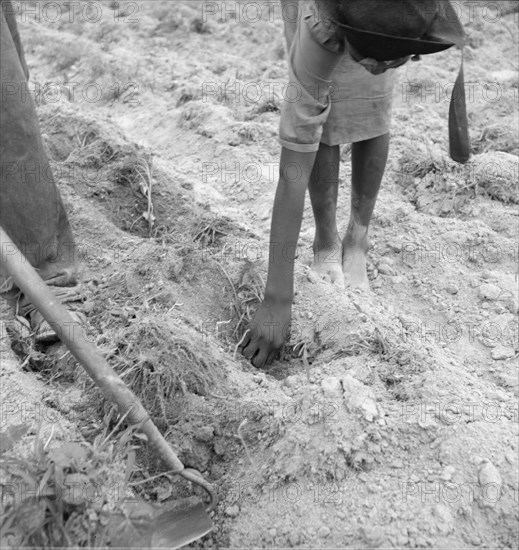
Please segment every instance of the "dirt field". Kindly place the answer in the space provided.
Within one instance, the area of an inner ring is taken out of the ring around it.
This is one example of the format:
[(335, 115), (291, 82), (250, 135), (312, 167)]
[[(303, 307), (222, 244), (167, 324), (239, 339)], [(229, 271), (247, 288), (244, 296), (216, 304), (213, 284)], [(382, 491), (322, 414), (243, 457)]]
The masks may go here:
[[(447, 127), (449, 96), (459, 65), (460, 53), (450, 50), (402, 67), (396, 89), (390, 158), (372, 225), (369, 276), (373, 294), (339, 290), (309, 272), (314, 225), (308, 200), (301, 234), (291, 342), (268, 372), (256, 371), (235, 349), (262, 294), (267, 270), (270, 218), (279, 162), (277, 131), (287, 76), (282, 17), (277, 2), (152, 1), (151, 2), (16, 2), (44, 139), (82, 253), (88, 334), (141, 399), (184, 463), (199, 470), (217, 487), (220, 498), (213, 532), (192, 546), (207, 548), (519, 548), (518, 208), (518, 17), (505, 12), (513, 2), (455, 2), (468, 32), (465, 65), (473, 156), (467, 165), (458, 166), (448, 158)], [(1, 446), (10, 460), (2, 464), (2, 483), (35, 487), (75, 481), (82, 487), (117, 484), (144, 503), (166, 507), (177, 499), (202, 494), (178, 479), (158, 475), (162, 467), (141, 439), (128, 433), (64, 348), (37, 349), (10, 329), (13, 317), (4, 310), (1, 435), (14, 443)], [(65, 498), (65, 505), (53, 508), (41, 498), (15, 498), (2, 501), (13, 522), (3, 533), (2, 547), (100, 546), (138, 540), (126, 533), (117, 539), (106, 518), (109, 511), (124, 508), (121, 498)], [(349, 146), (342, 147), (339, 228), (344, 231), (348, 223), (350, 178)]]

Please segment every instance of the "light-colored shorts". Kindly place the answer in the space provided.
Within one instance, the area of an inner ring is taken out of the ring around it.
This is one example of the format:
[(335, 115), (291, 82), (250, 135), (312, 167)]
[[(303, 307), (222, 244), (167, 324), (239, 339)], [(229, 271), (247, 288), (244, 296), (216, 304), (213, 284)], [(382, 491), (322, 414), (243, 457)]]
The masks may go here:
[[(291, 150), (302, 152), (317, 151), (321, 142), (330, 146), (367, 140), (387, 133), (390, 129), (393, 92), (397, 74), (393, 68), (380, 75), (373, 75), (352, 59), (344, 43), (318, 14), (313, 0), (281, 0), (289, 58), (289, 85), (286, 89), (281, 115), (279, 140), (282, 146)], [(327, 59), (336, 58), (334, 69), (324, 79), (321, 68), (309, 66), (309, 59)]]

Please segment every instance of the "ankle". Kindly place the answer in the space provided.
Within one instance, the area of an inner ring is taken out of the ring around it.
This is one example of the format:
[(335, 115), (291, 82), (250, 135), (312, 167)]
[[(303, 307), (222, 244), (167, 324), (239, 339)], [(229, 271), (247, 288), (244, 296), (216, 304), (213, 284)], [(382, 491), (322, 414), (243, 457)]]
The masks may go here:
[(351, 249), (352, 248), (360, 249), (367, 252), (370, 247), (368, 228), (367, 226), (350, 225), (345, 236), (343, 240), (343, 247)]
[(336, 248), (341, 242), (341, 240), (337, 230), (335, 232), (331, 232), (326, 234), (316, 234), (313, 243), (313, 249), (314, 253), (324, 250), (330, 250)]

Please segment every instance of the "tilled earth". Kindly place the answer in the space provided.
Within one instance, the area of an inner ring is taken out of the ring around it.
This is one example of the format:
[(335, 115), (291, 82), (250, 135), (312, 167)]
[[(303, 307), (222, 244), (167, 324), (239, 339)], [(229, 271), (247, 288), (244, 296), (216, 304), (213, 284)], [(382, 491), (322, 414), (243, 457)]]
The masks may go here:
[[(217, 487), (221, 500), (214, 515), (215, 531), (197, 544), (204, 547), (519, 548), (517, 203), (518, 199), (518, 14), (504, 15), (509, 2), (482, 3), (472, 11), (460, 4), (469, 37), (465, 61), (473, 158), (461, 168), (447, 157), (447, 101), (459, 64), (459, 52), (448, 51), (402, 67), (396, 89), (390, 159), (372, 226), (369, 274), (373, 294), (338, 290), (309, 271), (314, 226), (308, 201), (300, 242), (291, 343), (267, 373), (256, 370), (235, 352), (244, 327), (261, 296), (266, 275), (270, 218), (278, 165), (277, 125), (287, 75), (281, 17), (277, 3), (252, 6), (250, 2), (142, 1), (122, 4), (100, 1), (96, 15), (60, 1), (61, 17), (28, 16), (21, 24), (44, 137), (85, 263), (85, 305), (94, 341), (139, 394), (185, 464), (197, 468)], [(25, 381), (4, 385), (2, 397), (34, 404), (40, 391), (64, 419), (58, 441), (91, 436), (91, 426), (107, 411), (71, 359), (55, 349), (50, 362), (25, 349), (3, 366), (7, 381), (23, 374)], [(147, 499), (165, 505), (190, 489), (163, 479), (147, 485)], [(350, 166), (348, 145), (342, 149), (339, 225), (344, 231), (348, 220)], [(152, 456), (140, 451), (135, 468), (137, 477), (160, 471)], [(19, 422), (15, 414), (2, 415), (2, 428)], [(31, 418), (27, 437), (34, 436), (36, 419)]]

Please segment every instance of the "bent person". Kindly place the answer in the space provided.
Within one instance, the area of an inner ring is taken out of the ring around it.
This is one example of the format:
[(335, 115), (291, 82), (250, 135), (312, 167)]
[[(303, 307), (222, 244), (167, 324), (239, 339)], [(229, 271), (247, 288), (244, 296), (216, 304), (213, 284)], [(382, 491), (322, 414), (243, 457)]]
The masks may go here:
[[(242, 342), (242, 352), (257, 368), (272, 362), (282, 346), (290, 325), (293, 296), (294, 255), (286, 252), (295, 250), (301, 226), (306, 192), (308, 187), (316, 227), (313, 249), (314, 253), (313, 270), (339, 287), (349, 286), (369, 290), (367, 273), (368, 231), (388, 157), (392, 101), (396, 70), (412, 57), (443, 51), (455, 45), (462, 49), (464, 36), (462, 25), (449, 1), (419, 0), (408, 2), (401, 0), (317, 0), (302, 2), (281, 0), (289, 58), (289, 83), (298, 89), (298, 99), (283, 103), (280, 125), (280, 177), (275, 197), (271, 225), (269, 266), (264, 298), (251, 322)], [(470, 156), (463, 82), (463, 64), (453, 91), (449, 116), (449, 131), (451, 155), (454, 160), (465, 163)], [(340, 144), (352, 143), (351, 213), (347, 231), (342, 238), (338, 233), (336, 215), (339, 182)]]

